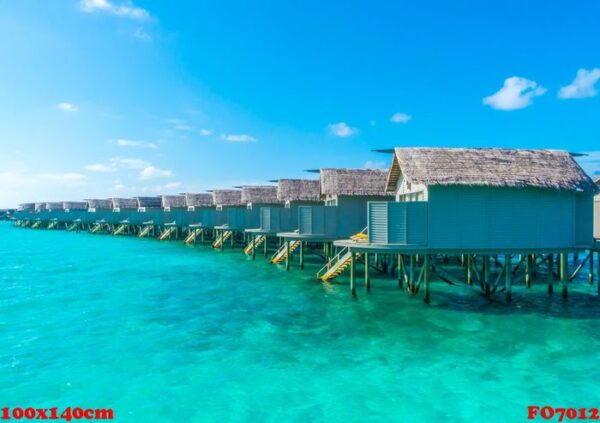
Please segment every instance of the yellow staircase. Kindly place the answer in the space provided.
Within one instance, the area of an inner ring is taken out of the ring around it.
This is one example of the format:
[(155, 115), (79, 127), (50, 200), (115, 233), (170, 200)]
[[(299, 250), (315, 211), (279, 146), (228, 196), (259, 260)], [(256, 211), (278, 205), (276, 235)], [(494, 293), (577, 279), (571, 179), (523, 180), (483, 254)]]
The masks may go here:
[(197, 236), (202, 234), (202, 233), (204, 229), (200, 228), (198, 229), (192, 229), (188, 235), (185, 239), (184, 242), (186, 245), (190, 245), (194, 243), (195, 243)]
[(126, 223), (122, 223), (117, 227), (113, 233), (114, 236), (118, 235), (123, 234), (128, 227), (129, 223), (128, 222)]
[(159, 237), (159, 240), (164, 241), (162, 240), (170, 239), (172, 234), (176, 234), (177, 228), (176, 226), (169, 226), (163, 231)]
[(352, 259), (352, 254), (347, 247), (343, 249), (333, 258), (316, 274), (318, 278), (325, 282), (330, 281), (334, 279), (343, 273), (350, 264)]
[(103, 228), (104, 227), (104, 223), (102, 222), (96, 222), (92, 228), (90, 232), (93, 234), (100, 232)]
[[(322, 268), (321, 268), (317, 274), (317, 278), (325, 282), (330, 281), (336, 278), (340, 275), (350, 266), (352, 258), (352, 254), (346, 246)], [(350, 240), (356, 243), (368, 243), (368, 237), (367, 228), (365, 228), (360, 232), (351, 236)], [(355, 257), (360, 257), (360, 253), (355, 253)]]
[(78, 229), (80, 222), (78, 221), (76, 221), (67, 226), (67, 229), (66, 227), (67, 232), (71, 232), (77, 229)]
[(225, 241), (229, 239), (233, 234), (233, 231), (227, 230), (226, 231), (222, 231), (220, 235), (217, 238), (212, 244), (213, 248), (221, 248)]
[(245, 247), (244, 252), (247, 255), (251, 255), (253, 251), (254, 251), (261, 245), (266, 241), (266, 235), (258, 235), (260, 236), (256, 237)]
[[(272, 256), (271, 261), (272, 264), (277, 264), (282, 262), (286, 260), (287, 252), (286, 254), (287, 242), (284, 242), (274, 255)], [(289, 252), (290, 255), (301, 245), (301, 241), (298, 240), (290, 241)]]
[(147, 237), (150, 232), (153, 228), (153, 225), (145, 225), (138, 235), (139, 238), (142, 238)]
[(53, 229), (57, 227), (58, 223), (58, 221), (54, 221), (56, 220), (52, 221), (48, 224), (47, 230), (48, 229)]
[(41, 221), (37, 220), (39, 221), (35, 221), (33, 225), (31, 227), (32, 229), (36, 229), (40, 227), (41, 225)]

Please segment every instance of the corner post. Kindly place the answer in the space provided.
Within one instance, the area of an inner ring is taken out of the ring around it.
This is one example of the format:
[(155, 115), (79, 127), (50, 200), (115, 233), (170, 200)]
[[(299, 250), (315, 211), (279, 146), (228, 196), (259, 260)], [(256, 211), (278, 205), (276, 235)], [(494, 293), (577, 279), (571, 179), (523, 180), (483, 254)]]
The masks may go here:
[(430, 258), (429, 254), (425, 254), (423, 263), (424, 269), (423, 277), (424, 283), (424, 302), (429, 305), (430, 299)]
[(369, 253), (365, 251), (364, 256), (364, 267), (365, 265), (364, 272), (364, 278), (365, 286), (366, 290), (370, 290), (371, 285), (370, 287), (369, 268)]
[(509, 303), (512, 301), (512, 257), (509, 253), (505, 257), (505, 282), (506, 298), (506, 302)]
[(355, 259), (354, 254), (351, 250), (350, 269), (350, 286), (351, 294), (354, 298), (356, 296), (355, 279)]
[(560, 271), (562, 290), (562, 296), (565, 300), (568, 296), (568, 258), (567, 253), (560, 253)]

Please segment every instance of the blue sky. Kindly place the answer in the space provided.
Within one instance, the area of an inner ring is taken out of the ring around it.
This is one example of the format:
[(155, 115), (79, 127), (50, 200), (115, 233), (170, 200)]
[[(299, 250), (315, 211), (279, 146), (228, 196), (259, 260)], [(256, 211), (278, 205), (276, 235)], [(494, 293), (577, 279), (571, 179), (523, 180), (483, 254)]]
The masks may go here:
[(590, 174), (600, 171), (600, 48), (600, 3), (594, 0), (578, 2), (528, 2), (362, 1), (255, 2), (123, 0), (3, 1), (0, 18), (0, 208), (31, 200), (43, 201), (197, 191), (285, 177), (303, 177), (307, 168), (387, 166), (390, 158), (370, 150), (398, 146), (480, 146), (564, 149), (591, 154), (582, 161)]

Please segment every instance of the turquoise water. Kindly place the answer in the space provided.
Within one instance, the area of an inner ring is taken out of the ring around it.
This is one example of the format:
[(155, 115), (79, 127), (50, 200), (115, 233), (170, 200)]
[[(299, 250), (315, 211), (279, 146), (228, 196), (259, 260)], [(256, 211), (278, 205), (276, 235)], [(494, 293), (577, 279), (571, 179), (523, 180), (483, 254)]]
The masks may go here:
[(438, 282), (432, 285), (432, 304), (426, 307), (420, 299), (399, 291), (392, 279), (375, 279), (370, 294), (359, 288), (356, 301), (349, 297), (346, 277), (329, 288), (314, 281), (315, 264), (303, 272), (293, 268), (289, 273), (258, 258), (256, 263), (243, 258), (240, 251), (219, 253), (205, 247), (187, 248), (180, 243), (72, 233), (18, 229), (0, 221), (0, 406), (9, 406), (114, 408), (117, 422), (260, 421), (276, 422), (297, 421), (486, 421), (493, 422), (524, 421), (528, 404), (582, 407), (600, 406), (600, 302), (593, 287), (582, 281), (573, 284), (569, 301), (564, 304), (559, 295), (549, 298), (542, 283), (529, 290), (515, 288), (513, 305), (485, 302), (475, 291)]

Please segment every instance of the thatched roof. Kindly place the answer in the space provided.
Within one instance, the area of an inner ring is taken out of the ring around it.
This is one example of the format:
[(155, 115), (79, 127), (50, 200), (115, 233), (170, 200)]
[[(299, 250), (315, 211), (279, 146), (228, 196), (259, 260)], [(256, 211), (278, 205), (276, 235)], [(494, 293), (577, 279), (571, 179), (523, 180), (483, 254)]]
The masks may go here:
[(47, 203), (45, 202), (37, 202), (39, 203), (35, 203), (34, 207), (35, 211), (42, 211), (47, 209), (46, 206)]
[(502, 149), (495, 148), (396, 148), (392, 168), (390, 169), (387, 187), (388, 191), (394, 191), (401, 172), (411, 183), (429, 186), (435, 185), (513, 187), (523, 188), (528, 187), (568, 190), (596, 191), (596, 187), (591, 179), (575, 161), (568, 152), (555, 150)]
[(87, 202), (69, 201), (67, 201), (62, 204), (63, 209), (68, 210), (83, 210), (87, 209)]
[(594, 180), (596, 181), (594, 181), (597, 186), (600, 187), (600, 177), (599, 177)]
[(242, 203), (247, 204), (274, 204), (279, 203), (277, 196), (277, 186), (260, 186), (256, 185), (254, 186), (243, 186), (242, 189), (241, 199)]
[(338, 195), (361, 196), (380, 196), (389, 195), (386, 191), (386, 185), (387, 171), (375, 169), (320, 169), (321, 195)]
[(138, 208), (138, 204), (137, 199), (131, 198), (112, 198), (112, 202), (113, 208), (126, 209), (136, 209)]
[(88, 209), (112, 209), (113, 207), (113, 201), (110, 199), (88, 199), (86, 200)]
[(63, 202), (47, 202), (46, 205), (46, 209), (49, 210), (62, 210), (63, 208)]
[(294, 179), (281, 179), (278, 181), (277, 194), (277, 198), (281, 201), (320, 201), (320, 180)]
[(163, 195), (162, 198), (161, 204), (163, 208), (169, 207), (172, 208), (185, 208), (186, 206), (186, 197), (183, 195)]
[(212, 192), (214, 204), (218, 206), (237, 206), (244, 205), (241, 198), (242, 196), (242, 191), (238, 190), (224, 189), (217, 189)]
[(209, 193), (185, 193), (186, 205), (189, 207), (210, 207), (214, 205), (213, 195)]
[(35, 210), (35, 203), (24, 203), (19, 205), (17, 210), (20, 211), (28, 211)]
[(159, 208), (161, 207), (162, 199), (159, 195), (154, 197), (134, 197), (137, 201), (138, 207), (153, 208)]

